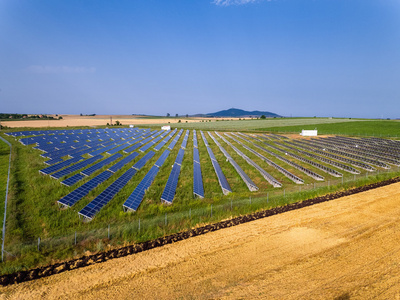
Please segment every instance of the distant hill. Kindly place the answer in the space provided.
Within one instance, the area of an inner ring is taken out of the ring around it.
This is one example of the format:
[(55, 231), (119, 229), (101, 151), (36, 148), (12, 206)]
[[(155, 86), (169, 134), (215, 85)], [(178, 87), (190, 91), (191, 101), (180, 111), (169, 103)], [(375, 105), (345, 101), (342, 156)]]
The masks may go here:
[(259, 117), (263, 115), (267, 117), (282, 117), (279, 115), (271, 112), (263, 111), (246, 111), (241, 109), (231, 108), (231, 109), (219, 111), (214, 113), (200, 114), (194, 116), (201, 117), (233, 117), (237, 118), (252, 117)]

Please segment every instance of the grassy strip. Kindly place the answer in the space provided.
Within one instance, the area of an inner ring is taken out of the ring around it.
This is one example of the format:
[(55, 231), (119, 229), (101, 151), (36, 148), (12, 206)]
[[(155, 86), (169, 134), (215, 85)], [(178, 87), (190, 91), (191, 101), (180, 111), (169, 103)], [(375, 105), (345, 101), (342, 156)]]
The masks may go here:
[(257, 130), (265, 131), (295, 133), (300, 133), (302, 129), (309, 130), (317, 129), (319, 134), (334, 134), (356, 136), (364, 136), (387, 137), (400, 137), (400, 121), (382, 120), (376, 120), (372, 121), (362, 121), (348, 122), (329, 124), (319, 124), (294, 126), (270, 127), (261, 127)]
[(0, 236), (1, 236), (3, 216), (4, 212), (4, 204), (6, 193), (6, 188), (8, 171), (9, 159), (9, 155), (10, 151), (9, 147), (6, 143), (1, 140), (0, 141), (0, 220), (1, 218), (0, 227)]

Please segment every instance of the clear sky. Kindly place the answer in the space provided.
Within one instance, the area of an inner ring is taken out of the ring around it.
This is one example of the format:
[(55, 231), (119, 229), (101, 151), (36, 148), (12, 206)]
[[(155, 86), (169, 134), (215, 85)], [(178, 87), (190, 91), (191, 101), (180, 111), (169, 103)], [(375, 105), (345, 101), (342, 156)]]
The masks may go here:
[(71, 0), (65, 1), (43, 0), (0, 0), (0, 112), (16, 113), (125, 114), (146, 114), (165, 115), (207, 113), (235, 107), (247, 110), (266, 110), (286, 116), (331, 116), (335, 117), (400, 118), (400, 1), (396, 0), (214, 0)]

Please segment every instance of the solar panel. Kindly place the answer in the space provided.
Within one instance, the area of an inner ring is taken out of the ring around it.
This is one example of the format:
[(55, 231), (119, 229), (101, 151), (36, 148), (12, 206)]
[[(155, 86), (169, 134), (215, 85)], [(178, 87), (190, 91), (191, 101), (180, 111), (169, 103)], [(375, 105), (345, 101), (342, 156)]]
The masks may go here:
[(199, 197), (202, 198), (204, 198), (204, 191), (202, 177), (201, 168), (199, 163), (195, 162), (193, 164), (193, 193)]
[(52, 178), (58, 179), (62, 177), (72, 173), (89, 165), (102, 158), (104, 158), (100, 155), (98, 155), (93, 157), (92, 157), (76, 164), (59, 171), (51, 175)]
[(88, 193), (100, 184), (108, 179), (112, 174), (112, 173), (108, 171), (103, 172), (84, 184), (73, 191), (59, 200), (58, 201), (59, 204), (69, 207), (73, 205), (78, 201), (88, 194)]
[(93, 156), (97, 156), (96, 155), (104, 153), (111, 149), (113, 149), (115, 146), (115, 144), (112, 144), (112, 145), (100, 148), (100, 149), (94, 151), (89, 153), (89, 155)]
[(159, 168), (157, 166), (153, 166), (138, 185), (132, 193), (128, 198), (123, 205), (124, 210), (131, 210), (136, 211), (140, 205), (142, 201), (146, 191), (150, 186), (158, 172)]
[(70, 165), (79, 161), (83, 159), (82, 157), (76, 157), (69, 159), (51, 166), (41, 170), (39, 172), (43, 174), (50, 174), (59, 170)]
[(63, 184), (67, 186), (71, 186), (78, 182), (79, 181), (83, 178), (85, 177), (85, 176), (79, 173), (76, 174), (68, 178), (61, 182)]
[(113, 154), (118, 152), (119, 151), (129, 147), (132, 144), (128, 142), (129, 143), (127, 143), (115, 148), (108, 151), (106, 152), (109, 154)]
[(161, 199), (162, 200), (170, 204), (172, 203), (175, 193), (181, 168), (181, 166), (177, 164), (174, 164), (166, 185), (162, 194)]
[(129, 153), (137, 149), (143, 145), (139, 142), (140, 143), (137, 143), (128, 148), (122, 151), (125, 153)]
[(122, 155), (118, 153), (111, 156), (109, 157), (86, 169), (82, 171), (81, 170), (81, 174), (88, 176), (89, 176), (95, 172), (96, 171), (107, 165), (116, 160), (122, 157)]
[(193, 160), (198, 163), (200, 163), (199, 152), (198, 148), (193, 148)]
[(207, 147), (207, 150), (210, 157), (212, 161), (217, 161), (215, 156), (213, 152), (210, 147)]
[(116, 172), (136, 158), (139, 154), (137, 152), (133, 152), (133, 153), (125, 157), (121, 160), (112, 166), (108, 169), (109, 171), (114, 173)]
[(100, 194), (87, 205), (79, 212), (79, 216), (80, 215), (87, 219), (91, 220), (101, 209), (103, 207), (121, 190), (136, 173), (137, 172), (134, 168), (129, 168), (123, 175), (116, 180)]
[(140, 170), (147, 162), (150, 159), (155, 155), (155, 152), (151, 151), (150, 150), (147, 154), (142, 157), (139, 161), (134, 164), (132, 168), (137, 169), (135, 170)]
[(161, 167), (169, 155), (170, 154), (170, 150), (166, 149), (163, 153), (159, 158), (155, 164), (156, 165), (154, 166)]
[(58, 158), (54, 158), (46, 161), (44, 163), (48, 165), (52, 165), (63, 161), (61, 157), (56, 157)]
[(184, 151), (185, 153), (184, 149), (180, 148), (182, 149), (179, 149), (179, 151), (175, 161), (176, 164), (181, 165), (182, 165), (183, 158), (184, 156)]
[(218, 180), (223, 191), (223, 192), (225, 195), (231, 192), (232, 192), (228, 182), (227, 182), (226, 178), (223, 173), (217, 161), (212, 160), (212, 162), (213, 166), (218, 178)]

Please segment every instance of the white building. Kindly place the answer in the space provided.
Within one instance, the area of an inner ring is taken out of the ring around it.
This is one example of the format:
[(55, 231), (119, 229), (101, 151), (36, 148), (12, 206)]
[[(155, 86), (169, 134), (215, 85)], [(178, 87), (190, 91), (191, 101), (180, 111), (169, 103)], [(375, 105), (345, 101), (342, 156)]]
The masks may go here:
[(164, 130), (171, 130), (171, 127), (169, 126), (162, 126), (161, 129)]
[(302, 133), (301, 131), (300, 135), (305, 136), (317, 136), (317, 130), (302, 130)]

